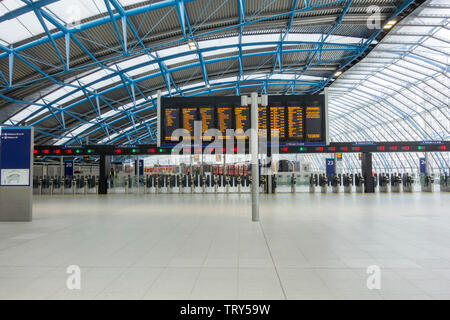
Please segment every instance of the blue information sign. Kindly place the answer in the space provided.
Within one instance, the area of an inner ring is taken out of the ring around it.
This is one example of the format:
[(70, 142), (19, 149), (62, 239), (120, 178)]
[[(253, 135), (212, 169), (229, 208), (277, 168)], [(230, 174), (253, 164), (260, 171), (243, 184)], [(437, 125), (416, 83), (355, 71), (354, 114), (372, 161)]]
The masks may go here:
[(139, 160), (139, 167), (136, 160), (135, 163), (135, 175), (137, 175), (138, 174), (138, 170), (139, 168), (139, 176), (143, 176), (144, 174), (144, 160)]
[(30, 186), (30, 181), (31, 148), (31, 128), (7, 127), (3, 127), (0, 131), (0, 169), (0, 180), (2, 186)]
[(64, 175), (67, 177), (73, 177), (74, 173), (74, 161), (72, 160), (65, 160), (64, 163)]
[(326, 173), (329, 177), (334, 175), (336, 171), (335, 170), (335, 159), (333, 158), (327, 158), (326, 161)]
[(420, 164), (420, 173), (422, 174), (426, 174), (427, 169), (426, 166), (427, 168), (426, 158), (419, 158)]

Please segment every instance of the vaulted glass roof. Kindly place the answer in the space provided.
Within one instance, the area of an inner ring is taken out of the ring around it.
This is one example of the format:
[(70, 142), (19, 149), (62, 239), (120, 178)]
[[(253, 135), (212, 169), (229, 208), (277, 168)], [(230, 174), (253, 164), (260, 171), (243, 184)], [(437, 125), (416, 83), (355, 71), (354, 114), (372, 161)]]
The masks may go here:
[[(167, 96), (184, 95), (239, 95), (254, 92), (273, 94), (304, 94), (319, 93), (328, 87), (330, 99), (331, 137), (333, 141), (356, 140), (445, 140), (449, 139), (448, 80), (449, 30), (448, 22), (450, 6), (446, 1), (334, 0), (309, 1), (299, 0), (227, 0), (219, 2), (208, 0), (153, 1), (97, 0), (70, 1), (66, 0), (5, 0), (0, 2), (0, 123), (7, 125), (34, 125), (37, 144), (104, 143), (150, 143), (156, 138), (155, 100), (157, 89)], [(376, 5), (380, 14), (379, 27), (370, 27), (367, 21), (371, 17), (366, 8)], [(436, 163), (448, 165), (448, 159), (437, 153), (434, 157)], [(400, 155), (402, 165), (411, 160), (408, 155)], [(391, 29), (386, 27), (388, 22), (399, 22)], [(345, 71), (336, 80), (335, 73), (339, 70)], [(359, 162), (352, 159), (348, 165)]]

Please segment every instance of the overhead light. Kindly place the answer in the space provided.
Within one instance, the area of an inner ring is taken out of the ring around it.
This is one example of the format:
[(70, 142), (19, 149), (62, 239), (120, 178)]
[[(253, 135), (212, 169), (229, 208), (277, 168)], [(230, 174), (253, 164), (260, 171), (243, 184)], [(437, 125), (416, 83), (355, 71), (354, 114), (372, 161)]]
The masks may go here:
[(207, 83), (206, 86), (206, 88), (210, 89), (209, 88), (211, 87), (209, 83)]
[(389, 20), (384, 26), (383, 28), (385, 29), (389, 29), (393, 27), (397, 22), (396, 20)]
[(196, 44), (193, 40), (189, 40), (188, 43), (189, 49), (192, 50), (196, 50), (197, 48)]
[(339, 77), (343, 72), (339, 70), (340, 71), (337, 71), (334, 75), (334, 77)]

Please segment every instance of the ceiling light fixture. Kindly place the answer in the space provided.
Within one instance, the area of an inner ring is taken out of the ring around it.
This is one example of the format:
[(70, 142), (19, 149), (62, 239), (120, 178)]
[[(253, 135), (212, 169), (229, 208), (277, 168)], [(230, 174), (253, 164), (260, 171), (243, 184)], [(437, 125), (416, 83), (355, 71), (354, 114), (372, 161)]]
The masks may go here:
[(196, 43), (192, 40), (189, 40), (188, 43), (189, 49), (192, 50), (192, 51), (197, 49)]
[(334, 77), (339, 77), (343, 72), (339, 70), (340, 71), (337, 71), (334, 75)]
[(383, 29), (389, 29), (393, 27), (397, 22), (396, 20), (390, 20), (384, 25)]

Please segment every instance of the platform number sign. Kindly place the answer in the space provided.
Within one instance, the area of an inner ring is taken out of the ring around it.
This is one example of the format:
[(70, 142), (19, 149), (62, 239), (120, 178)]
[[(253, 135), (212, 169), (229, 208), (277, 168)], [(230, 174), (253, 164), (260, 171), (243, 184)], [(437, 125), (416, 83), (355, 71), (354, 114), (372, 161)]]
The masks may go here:
[(330, 158), (326, 159), (326, 172), (328, 176), (331, 176), (335, 174), (335, 159), (333, 158)]
[(72, 160), (68, 160), (64, 161), (64, 172), (66, 177), (73, 177), (74, 171), (74, 161)]

